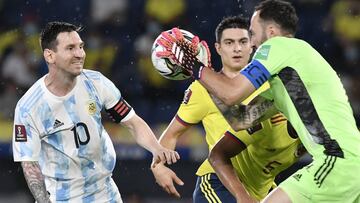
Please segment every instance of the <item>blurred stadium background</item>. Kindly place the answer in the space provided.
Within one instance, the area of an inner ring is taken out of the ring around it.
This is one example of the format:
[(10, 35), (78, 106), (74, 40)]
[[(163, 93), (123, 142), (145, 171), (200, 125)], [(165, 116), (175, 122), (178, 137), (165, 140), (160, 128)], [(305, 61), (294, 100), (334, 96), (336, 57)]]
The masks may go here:
[[(207, 41), (211, 48), (214, 67), (220, 67), (220, 61), (213, 47), (215, 27), (224, 16), (241, 14), (250, 17), (257, 0), (229, 0), (225, 1), (211, 0), (81, 0), (67, 1), (45, 0), (0, 0), (0, 152), (0, 202), (33, 202), (22, 173), (20, 165), (12, 162), (11, 142), (13, 115), (16, 102), (35, 80), (48, 72), (38, 43), (39, 29), (49, 21), (67, 21), (85, 27), (81, 35), (86, 44), (87, 57), (85, 67), (91, 69), (99, 70), (116, 84), (124, 96), (135, 109), (150, 125), (158, 137), (172, 118), (182, 100), (184, 90), (192, 81), (175, 82), (164, 79), (153, 70), (150, 58), (150, 51), (153, 41), (160, 32), (176, 26), (190, 31)], [(293, 0), (300, 18), (298, 38), (304, 39), (321, 52), (337, 71), (345, 86), (358, 123), (360, 118), (360, 0)], [(194, 172), (208, 153), (203, 137), (203, 132), (200, 127), (195, 127), (186, 133), (179, 142), (178, 147), (182, 160), (172, 167), (184, 181), (185, 185), (178, 188), (184, 198), (180, 199), (171, 198), (157, 186), (149, 169), (150, 155), (141, 148), (135, 145), (133, 139), (126, 130), (105, 120), (106, 128), (112, 136), (118, 156), (118, 161), (114, 173), (114, 178), (125, 201), (129, 203), (148, 202), (191, 202), (191, 197), (195, 182)], [(310, 158), (306, 157), (289, 171), (281, 175), (278, 182), (287, 177), (289, 173), (307, 162)]]

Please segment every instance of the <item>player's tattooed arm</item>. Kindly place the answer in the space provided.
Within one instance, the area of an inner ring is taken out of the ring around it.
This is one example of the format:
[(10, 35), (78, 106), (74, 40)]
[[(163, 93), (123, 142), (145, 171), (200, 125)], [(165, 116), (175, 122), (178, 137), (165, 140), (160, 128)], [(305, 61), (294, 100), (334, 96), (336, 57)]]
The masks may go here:
[(46, 203), (50, 202), (49, 196), (45, 186), (44, 177), (40, 169), (38, 162), (29, 162), (25, 161), (20, 163), (23, 169), (23, 172), (29, 188), (33, 196), (38, 203)]
[(217, 97), (211, 94), (211, 97), (215, 104), (223, 115), (232, 128), (237, 131), (247, 129), (253, 126), (277, 113), (278, 111), (274, 106), (272, 101), (263, 98), (259, 96), (254, 99), (250, 104), (246, 105), (239, 104), (231, 106), (226, 105)]

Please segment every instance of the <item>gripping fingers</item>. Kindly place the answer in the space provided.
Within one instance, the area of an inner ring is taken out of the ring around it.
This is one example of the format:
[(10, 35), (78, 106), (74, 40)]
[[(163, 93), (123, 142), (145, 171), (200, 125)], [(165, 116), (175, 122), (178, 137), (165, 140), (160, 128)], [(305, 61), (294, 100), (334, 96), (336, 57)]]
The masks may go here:
[(165, 48), (165, 50), (170, 51), (170, 49), (172, 46), (173, 43), (174, 45), (174, 42), (169, 41), (163, 38), (159, 38), (157, 41), (157, 43), (161, 46)]
[(163, 38), (167, 41), (171, 43), (177, 42), (175, 41), (178, 40), (169, 33), (165, 31), (164, 32), (163, 31), (161, 35), (162, 37)]
[(200, 41), (198, 36), (195, 36), (191, 41), (192, 48), (194, 53), (197, 53), (199, 42)]
[(168, 51), (158, 51), (160, 52), (156, 52), (156, 56), (162, 58), (173, 58), (173, 53)]
[(176, 163), (178, 159), (179, 161), (180, 158), (180, 154), (179, 156), (178, 152), (174, 151), (172, 155), (172, 163)]
[(177, 62), (181, 64), (183, 63), (184, 52), (181, 49), (175, 42), (172, 47), (171, 51), (174, 55), (176, 59)]
[(175, 27), (176, 28), (172, 28), (172, 33), (174, 34), (175, 38), (177, 41), (180, 40), (184, 40), (184, 37), (179, 28)]
[(206, 42), (206, 41), (203, 40), (200, 42), (201, 44), (205, 49), (207, 53), (208, 62), (207, 66), (209, 67), (213, 66), (211, 64), (211, 53), (209, 48)]
[(172, 155), (171, 151), (168, 151), (163, 153), (165, 158), (168, 165), (172, 164)]

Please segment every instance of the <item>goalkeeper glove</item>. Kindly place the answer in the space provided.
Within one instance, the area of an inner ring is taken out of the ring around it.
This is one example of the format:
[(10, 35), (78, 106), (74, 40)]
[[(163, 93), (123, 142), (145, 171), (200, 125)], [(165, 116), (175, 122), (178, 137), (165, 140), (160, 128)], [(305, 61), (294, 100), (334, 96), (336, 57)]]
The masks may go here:
[(186, 40), (181, 32), (178, 28), (173, 28), (172, 32), (174, 36), (165, 31), (161, 35), (162, 37), (158, 39), (158, 44), (164, 47), (165, 51), (158, 52), (155, 54), (159, 57), (169, 58), (176, 62), (182, 69), (192, 75), (196, 79), (200, 79), (202, 70), (205, 66), (197, 57), (199, 44), (200, 42), (200, 48), (206, 49), (207, 54), (208, 58), (207, 65), (211, 65), (210, 58), (210, 52), (206, 42), (204, 41), (200, 41), (196, 35), (191, 41), (191, 42)]

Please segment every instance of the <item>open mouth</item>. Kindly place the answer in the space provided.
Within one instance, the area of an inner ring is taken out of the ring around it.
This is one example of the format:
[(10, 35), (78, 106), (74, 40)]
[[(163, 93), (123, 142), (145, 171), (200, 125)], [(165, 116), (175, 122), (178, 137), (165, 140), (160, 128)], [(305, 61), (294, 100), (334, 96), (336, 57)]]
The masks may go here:
[(74, 62), (71, 64), (78, 65), (83, 65), (83, 62), (79, 61), (80, 62)]

